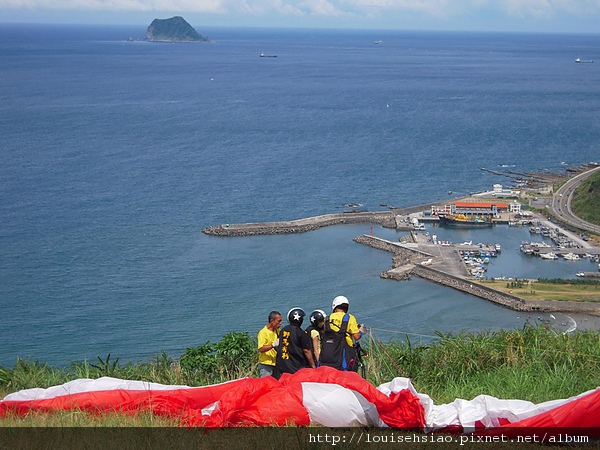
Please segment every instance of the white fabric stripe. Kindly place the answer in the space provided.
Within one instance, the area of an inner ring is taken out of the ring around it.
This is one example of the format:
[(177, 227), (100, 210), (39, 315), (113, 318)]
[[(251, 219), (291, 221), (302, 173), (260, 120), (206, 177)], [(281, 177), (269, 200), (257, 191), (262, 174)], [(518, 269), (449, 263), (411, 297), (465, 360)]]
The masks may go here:
[[(163, 390), (186, 389), (193, 389), (183, 385), (166, 385), (143, 381), (125, 380), (109, 377), (103, 377), (96, 379), (79, 379), (68, 382), (62, 385), (51, 387), (46, 389), (40, 388), (33, 388), (20, 391), (8, 395), (2, 400), (9, 401), (19, 401), (49, 399), (60, 396), (66, 395), (70, 395), (87, 392), (114, 390)], [(221, 384), (232, 383), (230, 381)]]
[(499, 426), (499, 419), (506, 419), (513, 423), (545, 412), (589, 394), (595, 390), (591, 390), (570, 398), (554, 400), (538, 404), (522, 400), (505, 400), (486, 395), (480, 395), (471, 400), (457, 399), (450, 404), (435, 405), (432, 399), (426, 394), (417, 393), (409, 378), (398, 377), (387, 383), (381, 385), (377, 388), (387, 395), (407, 389), (419, 398), (425, 412), (426, 432), (454, 425), (462, 426), (466, 432), (473, 431), (476, 423), (480, 422), (487, 427)]
[(303, 404), (310, 416), (311, 424), (332, 427), (355, 427), (359, 426), (374, 427), (384, 427), (388, 426), (380, 419), (377, 408), (361, 394), (336, 384), (329, 384), (310, 382), (302, 382)]

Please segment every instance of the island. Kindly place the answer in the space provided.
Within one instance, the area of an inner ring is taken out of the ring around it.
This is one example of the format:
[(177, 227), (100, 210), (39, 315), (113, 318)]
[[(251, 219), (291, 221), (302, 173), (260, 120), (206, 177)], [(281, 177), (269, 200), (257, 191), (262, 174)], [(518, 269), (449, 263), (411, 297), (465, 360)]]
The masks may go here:
[(208, 38), (199, 34), (182, 16), (177, 16), (167, 19), (154, 19), (147, 29), (145, 39), (146, 41), (155, 42), (209, 42)]

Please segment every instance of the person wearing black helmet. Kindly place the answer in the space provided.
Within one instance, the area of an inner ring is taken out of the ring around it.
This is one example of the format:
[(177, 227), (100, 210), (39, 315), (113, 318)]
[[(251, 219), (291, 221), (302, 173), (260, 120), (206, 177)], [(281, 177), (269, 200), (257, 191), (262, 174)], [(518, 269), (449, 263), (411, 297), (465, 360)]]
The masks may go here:
[(311, 367), (316, 368), (315, 363), (312, 355), (310, 337), (300, 328), (306, 314), (302, 308), (294, 307), (289, 311), (287, 316), (289, 324), (281, 329), (279, 343), (277, 347), (276, 367), (282, 373), (294, 373), (303, 368)]
[(324, 328), (324, 324), (327, 317), (326, 313), (322, 310), (316, 310), (311, 313), (310, 318), (310, 325), (306, 328), (306, 332), (309, 336), (311, 340), (314, 361), (318, 364), (321, 348), (321, 341)]

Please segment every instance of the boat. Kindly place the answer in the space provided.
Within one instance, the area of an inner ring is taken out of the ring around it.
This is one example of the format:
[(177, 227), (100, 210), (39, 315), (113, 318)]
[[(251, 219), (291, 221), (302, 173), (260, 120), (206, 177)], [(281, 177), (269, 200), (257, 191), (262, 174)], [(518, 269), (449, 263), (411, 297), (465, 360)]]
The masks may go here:
[(576, 275), (578, 277), (585, 277), (585, 273), (583, 272), (577, 272)]
[(595, 61), (591, 60), (583, 60), (579, 57), (575, 59), (575, 62), (578, 63), (592, 63)]
[(460, 214), (451, 214), (447, 215), (439, 215), (439, 224), (441, 225), (459, 227), (491, 227), (494, 223), (490, 220), (479, 218), (470, 219), (466, 215)]
[(563, 255), (563, 257), (565, 260), (576, 261), (580, 259), (579, 255), (572, 253), (567, 253)]
[(262, 58), (276, 58), (277, 56), (278, 55), (271, 54), (261, 53), (259, 56)]
[(540, 253), (540, 257), (543, 259), (551, 260), (555, 260), (559, 258), (558, 257), (554, 252), (549, 252), (547, 253)]

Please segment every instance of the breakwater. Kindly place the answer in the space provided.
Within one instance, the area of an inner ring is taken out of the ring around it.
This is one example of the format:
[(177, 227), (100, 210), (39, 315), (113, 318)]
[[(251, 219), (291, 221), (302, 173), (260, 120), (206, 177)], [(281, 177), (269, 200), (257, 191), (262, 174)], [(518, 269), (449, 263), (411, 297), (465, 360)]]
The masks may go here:
[[(579, 302), (553, 301), (531, 301), (478, 283), (474, 280), (467, 277), (457, 276), (449, 273), (454, 265), (462, 264), (457, 252), (446, 254), (444, 258), (436, 257), (434, 251), (426, 252), (421, 249), (412, 248), (406, 244), (395, 243), (371, 236), (363, 235), (354, 239), (355, 242), (392, 253), (393, 268), (380, 274), (381, 278), (390, 279), (400, 281), (410, 279), (411, 276), (417, 276), (426, 280), (464, 292), (492, 302), (516, 311), (531, 312), (575, 312), (598, 313), (599, 309), (598, 305)], [(449, 256), (455, 253), (456, 257), (453, 262)]]
[(516, 311), (551, 311), (551, 309), (547, 309), (539, 305), (528, 305), (525, 300), (517, 296), (511, 295), (476, 283), (471, 280), (458, 277), (442, 272), (431, 267), (423, 266), (416, 266), (412, 272), (414, 275), (432, 282), (446, 286), (490, 301)]
[(217, 236), (232, 237), (238, 237), (258, 235), (271, 235), (297, 233), (302, 233), (312, 231), (322, 227), (329, 226), (347, 224), (366, 224), (379, 225), (389, 228), (396, 228), (396, 223), (394, 215), (391, 211), (386, 211), (382, 212), (363, 212), (351, 213), (329, 214), (289, 221), (250, 223), (224, 224), (206, 227), (202, 231), (206, 234)]

